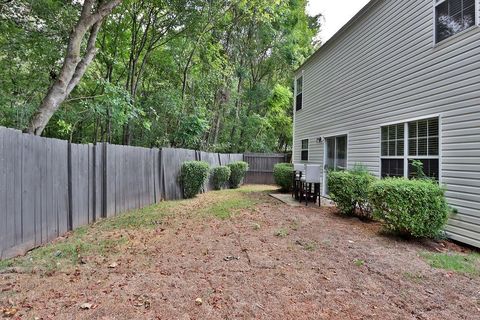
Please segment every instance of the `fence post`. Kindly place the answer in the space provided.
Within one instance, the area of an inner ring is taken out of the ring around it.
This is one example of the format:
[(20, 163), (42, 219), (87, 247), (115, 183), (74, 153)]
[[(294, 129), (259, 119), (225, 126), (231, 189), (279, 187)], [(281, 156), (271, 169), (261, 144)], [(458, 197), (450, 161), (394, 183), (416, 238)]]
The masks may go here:
[(72, 151), (71, 142), (69, 141), (68, 143), (67, 160), (68, 183), (68, 215), (67, 219), (68, 225), (68, 231), (71, 231), (73, 228), (73, 220), (72, 195), (73, 197), (72, 190)]
[(102, 146), (103, 150), (102, 155), (101, 168), (102, 166), (102, 218), (106, 218), (107, 216), (107, 155), (108, 143), (103, 141)]

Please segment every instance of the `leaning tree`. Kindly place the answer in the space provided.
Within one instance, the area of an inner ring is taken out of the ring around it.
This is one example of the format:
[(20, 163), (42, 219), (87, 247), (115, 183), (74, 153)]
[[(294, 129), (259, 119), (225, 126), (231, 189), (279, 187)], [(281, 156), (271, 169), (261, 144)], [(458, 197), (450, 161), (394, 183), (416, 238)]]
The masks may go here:
[[(60, 72), (43, 99), (38, 109), (32, 118), (26, 132), (40, 136), (52, 116), (57, 110), (61, 104), (78, 84), (94, 58), (97, 50), (95, 45), (98, 33), (102, 24), (105, 19), (123, 0), (84, 0), (81, 12), (77, 22), (70, 35), (63, 64)], [(82, 51), (82, 42), (87, 39), (86, 49)]]

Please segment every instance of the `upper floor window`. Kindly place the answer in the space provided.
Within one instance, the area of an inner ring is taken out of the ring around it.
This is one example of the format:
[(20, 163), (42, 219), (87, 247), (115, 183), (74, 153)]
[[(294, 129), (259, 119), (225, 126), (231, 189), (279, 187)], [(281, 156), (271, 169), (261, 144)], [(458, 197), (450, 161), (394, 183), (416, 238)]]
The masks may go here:
[(301, 110), (303, 106), (303, 76), (300, 76), (296, 81), (296, 111)]
[(436, 42), (439, 42), (448, 38), (475, 25), (476, 17), (476, 6), (475, 4), (477, 0), (436, 0), (435, 16), (436, 30)]
[(307, 139), (303, 139), (305, 140), (301, 140), (301, 160), (304, 161), (308, 161), (309, 155), (309, 140)]

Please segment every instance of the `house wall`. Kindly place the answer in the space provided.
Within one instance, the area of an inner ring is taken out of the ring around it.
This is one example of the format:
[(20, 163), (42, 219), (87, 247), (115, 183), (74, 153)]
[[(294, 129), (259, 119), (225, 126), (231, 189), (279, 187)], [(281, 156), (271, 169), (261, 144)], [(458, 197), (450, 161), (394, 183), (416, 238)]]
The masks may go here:
[(294, 161), (300, 162), (301, 139), (310, 139), (309, 152), (309, 162), (323, 164), (324, 145), (315, 141), (319, 137), (348, 133), (348, 164), (350, 168), (356, 163), (364, 164), (378, 177), (380, 168), (380, 127), (387, 123), (434, 115), (440, 116), (441, 127), (440, 156), (441, 182), (447, 186), (448, 202), (460, 212), (450, 220), (446, 230), (451, 238), (480, 248), (480, 28), (476, 26), (435, 45), (434, 40), (434, 0), (415, 0), (393, 1), (370, 1), (370, 7), (322, 48), (297, 71), (297, 77), (303, 73), (303, 109), (295, 113), (294, 128)]

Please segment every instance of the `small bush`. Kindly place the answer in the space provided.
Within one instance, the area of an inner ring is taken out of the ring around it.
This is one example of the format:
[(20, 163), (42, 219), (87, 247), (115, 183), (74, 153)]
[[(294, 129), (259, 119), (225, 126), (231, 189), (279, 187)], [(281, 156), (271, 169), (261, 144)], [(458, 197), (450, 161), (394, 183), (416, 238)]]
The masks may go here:
[(208, 163), (201, 161), (188, 161), (183, 163), (181, 170), (181, 181), (185, 198), (192, 198), (202, 191), (204, 184), (208, 177), (209, 171), (209, 167)]
[(284, 163), (279, 163), (274, 166), (273, 176), (276, 184), (281, 187), (281, 191), (286, 192), (290, 191), (292, 186), (292, 182), (293, 166), (292, 164)]
[(333, 171), (328, 174), (328, 187), (329, 193), (332, 199), (336, 204), (338, 209), (344, 214), (349, 215), (353, 215), (357, 213), (361, 216), (367, 218), (371, 218), (371, 210), (368, 199), (368, 192), (369, 186), (377, 179), (366, 170), (362, 170), (358, 168), (355, 168), (351, 171)]
[(230, 180), (229, 178), (231, 188), (235, 189), (239, 187), (241, 183), (245, 176), (248, 169), (248, 165), (246, 162), (242, 161), (238, 161), (227, 165), (231, 171)]
[(402, 178), (387, 178), (389, 179), (380, 180), (372, 184), (369, 191), (369, 197), (373, 210), (374, 216), (385, 221), (387, 230), (402, 235), (418, 237), (436, 237), (441, 231), (445, 225), (449, 217), (450, 209), (446, 202), (443, 188), (434, 181), (426, 180), (409, 180)]
[(226, 166), (220, 166), (212, 169), (212, 177), (213, 185), (215, 190), (220, 190), (226, 186), (230, 178), (231, 172), (230, 168)]

